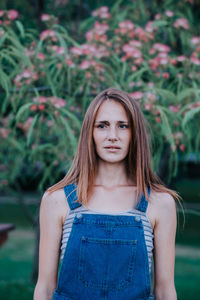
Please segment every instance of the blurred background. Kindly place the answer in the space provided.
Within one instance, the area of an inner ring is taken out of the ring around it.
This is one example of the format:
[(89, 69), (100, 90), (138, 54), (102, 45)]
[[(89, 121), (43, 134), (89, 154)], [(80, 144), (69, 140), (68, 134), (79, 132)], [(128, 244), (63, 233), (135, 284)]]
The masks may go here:
[(152, 150), (152, 166), (154, 170), (170, 188), (177, 190), (183, 199), (184, 215), (181, 208), (177, 204), (178, 222), (176, 246), (175, 283), (179, 299), (197, 299), (200, 292), (200, 153), (200, 98), (200, 0), (167, 0), (163, 1), (135, 0), (102, 1), (94, 0), (15, 0), (1, 0), (0, 9), (0, 155), (0, 298), (8, 300), (15, 299), (25, 300), (32, 299), (38, 270), (38, 244), (39, 236), (38, 217), (40, 201), (45, 190), (64, 177), (71, 163), (76, 147), (84, 114), (91, 100), (102, 90), (111, 86), (127, 91), (137, 100), (150, 126)]

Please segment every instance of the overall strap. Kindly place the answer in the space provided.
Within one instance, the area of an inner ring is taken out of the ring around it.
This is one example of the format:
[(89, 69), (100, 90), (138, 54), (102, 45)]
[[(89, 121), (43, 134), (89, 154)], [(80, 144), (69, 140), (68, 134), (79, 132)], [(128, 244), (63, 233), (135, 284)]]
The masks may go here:
[[(144, 194), (142, 194), (140, 201), (137, 206), (136, 209), (142, 211), (142, 212), (146, 212), (148, 204), (148, 201), (146, 199)], [(147, 189), (148, 193), (148, 197), (150, 194), (150, 188)]]
[(82, 205), (80, 204), (82, 203), (74, 202), (77, 201), (78, 197), (77, 196), (77, 185), (75, 183), (71, 183), (73, 184), (70, 184), (64, 187), (64, 191), (68, 202), (68, 204), (71, 210), (72, 210)]

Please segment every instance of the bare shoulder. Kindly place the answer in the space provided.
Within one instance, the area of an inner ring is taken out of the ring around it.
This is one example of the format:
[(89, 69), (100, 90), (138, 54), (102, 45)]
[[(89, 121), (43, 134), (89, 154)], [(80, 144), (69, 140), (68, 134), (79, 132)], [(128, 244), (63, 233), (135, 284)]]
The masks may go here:
[(169, 193), (153, 192), (152, 192), (149, 199), (148, 211), (147, 212), (153, 228), (154, 228), (156, 224), (160, 222), (160, 220), (163, 220), (169, 218), (174, 215), (176, 215), (176, 204), (175, 200)]
[(66, 197), (64, 191), (64, 189), (60, 189), (50, 193), (47, 190), (44, 194), (41, 201), (40, 210), (42, 210), (44, 214), (48, 214), (49, 216), (53, 216), (59, 218), (60, 222), (63, 224), (67, 214), (68, 214), (69, 210), (69, 208)]
[(174, 208), (175, 206), (175, 201), (173, 197), (168, 193), (154, 192), (152, 192), (150, 196), (150, 203), (158, 209), (164, 209), (162, 208), (169, 209), (169, 210)]

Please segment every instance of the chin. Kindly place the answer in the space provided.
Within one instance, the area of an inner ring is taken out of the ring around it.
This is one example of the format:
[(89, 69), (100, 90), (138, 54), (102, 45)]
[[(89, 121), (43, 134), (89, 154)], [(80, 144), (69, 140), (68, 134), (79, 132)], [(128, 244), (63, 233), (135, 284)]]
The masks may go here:
[(113, 158), (100, 157), (100, 159), (104, 162), (113, 164), (116, 163), (120, 163), (125, 160), (123, 159), (125, 158), (120, 158), (116, 159), (118, 158), (115, 158), (111, 159)]

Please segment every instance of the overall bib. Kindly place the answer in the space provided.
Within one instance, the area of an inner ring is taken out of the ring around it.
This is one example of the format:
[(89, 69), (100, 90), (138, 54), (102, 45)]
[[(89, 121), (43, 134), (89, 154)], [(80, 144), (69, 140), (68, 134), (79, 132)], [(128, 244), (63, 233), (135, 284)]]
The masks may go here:
[[(74, 218), (72, 228), (64, 255), (58, 280), (57, 288), (54, 292), (53, 300), (146, 300), (155, 299), (151, 292), (151, 282), (146, 244), (145, 243), (143, 225), (140, 216), (126, 216), (103, 214), (91, 214), (77, 213)], [(64, 187), (65, 192), (69, 206), (71, 210), (81, 206), (81, 203), (74, 202), (77, 198), (75, 183)], [(143, 194), (137, 208), (145, 213), (148, 203)]]

